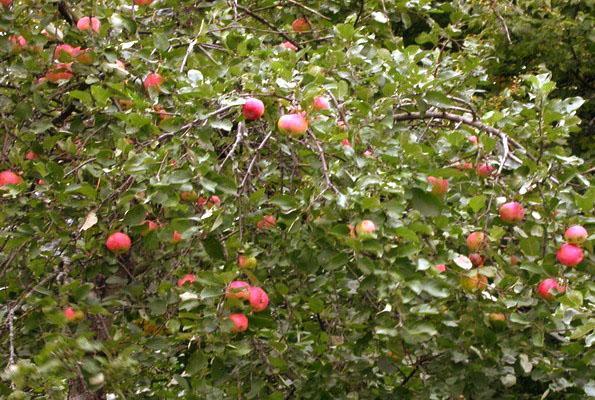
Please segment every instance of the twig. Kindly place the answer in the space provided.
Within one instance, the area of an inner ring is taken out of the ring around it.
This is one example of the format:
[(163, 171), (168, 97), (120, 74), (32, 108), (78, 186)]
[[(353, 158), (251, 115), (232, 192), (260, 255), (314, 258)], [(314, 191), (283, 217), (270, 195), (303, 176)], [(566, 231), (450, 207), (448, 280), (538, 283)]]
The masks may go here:
[(276, 33), (280, 35), (285, 39), (296, 46), (299, 50), (302, 47), (286, 33), (281, 31), (277, 30), (277, 27), (262, 17), (256, 14), (247, 8), (238, 4), (238, 8), (254, 19), (262, 23), (267, 26), (271, 29)]
[(213, 116), (220, 113), (228, 110), (235, 106), (231, 105), (228, 105), (220, 108), (204, 116), (198, 117), (194, 120), (184, 125), (179, 129), (173, 132), (168, 132), (161, 135), (157, 138), (157, 142), (162, 142), (169, 138), (173, 137), (178, 133), (189, 129), (200, 122), (204, 121)]
[(286, 0), (289, 2), (310, 12), (322, 18), (330, 21), (331, 19), (328, 17), (322, 14), (316, 10), (309, 7), (294, 0)]
[(364, 11), (365, 1), (366, 0), (360, 0), (360, 6), (356, 19), (354, 23), (354, 27), (356, 27)]
[(179, 72), (182, 73), (184, 70), (187, 60), (189, 56), (192, 52), (196, 43), (197, 43), (197, 39), (193, 39), (189, 44), (186, 52), (181, 65), (180, 68)]
[(331, 91), (327, 89), (326, 91), (329, 96), (330, 96), (333, 103), (337, 109), (346, 129), (349, 129), (349, 125), (345, 114), (343, 110), (340, 106), (336, 98)]
[(499, 176), (509, 155), (508, 136), (504, 135), (501, 138), (502, 145), (503, 149), (503, 153), (501, 159), (500, 157), (499, 167), (497, 171), (497, 175)]
[(93, 157), (89, 159), (80, 164), (72, 169), (66, 173), (65, 173), (64, 177), (66, 177), (70, 175), (78, 170), (84, 166), (96, 160), (96, 157)]
[(311, 136), (318, 151), (320, 159), (322, 165), (322, 169), (323, 173), (327, 186), (331, 188), (336, 194), (340, 194), (339, 190), (335, 186), (332, 182), (331, 182), (324, 152), (318, 140), (312, 131), (308, 130), (309, 135)]
[(219, 65), (219, 64), (213, 57), (203, 46), (199, 44), (198, 46), (199, 50), (201, 50), (209, 60), (213, 62), (214, 64)]
[(14, 339), (14, 324), (13, 326), (14, 318), (14, 309), (12, 306), (8, 306), (7, 320), (8, 324), (9, 334), (9, 367), (15, 364), (15, 360)]
[(248, 168), (239, 188), (239, 192), (241, 193), (247, 181), (247, 180), (251, 173), (251, 171), (256, 161), (256, 159), (260, 150), (264, 147), (266, 143), (272, 135), (273, 131), (271, 130), (265, 137), (263, 140), (256, 149), (254, 155), (249, 164)]
[(245, 126), (243, 122), (239, 122), (238, 125), (237, 131), (236, 138), (230, 150), (219, 167), (218, 168), (218, 172), (220, 172), (224, 165), (231, 155), (233, 155), (237, 146), (238, 146), (244, 136), (244, 130)]
[(497, 7), (496, 0), (492, 0), (491, 3), (491, 7), (498, 19), (501, 23), (507, 39), (509, 45), (512, 44), (510, 33), (506, 23), (504, 19), (497, 9)]

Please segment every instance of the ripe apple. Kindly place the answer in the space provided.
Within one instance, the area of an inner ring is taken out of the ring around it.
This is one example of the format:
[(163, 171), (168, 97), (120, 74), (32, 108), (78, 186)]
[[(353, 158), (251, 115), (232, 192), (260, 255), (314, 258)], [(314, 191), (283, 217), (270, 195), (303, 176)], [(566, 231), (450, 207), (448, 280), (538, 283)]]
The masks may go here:
[(478, 143), (478, 139), (476, 135), (472, 135), (468, 137), (468, 140), (475, 145), (479, 144)]
[(479, 273), (478, 270), (474, 270), (474, 274), (467, 276), (469, 275), (464, 276), (461, 280), (461, 285), (465, 290), (470, 291), (482, 290), (486, 288), (488, 281), (486, 276)]
[(70, 80), (74, 75), (72, 71), (72, 63), (58, 63), (51, 66), (48, 70), (45, 75), (45, 79), (51, 82), (55, 83), (59, 82), (63, 80)]
[(355, 231), (358, 237), (365, 239), (374, 238), (374, 234), (376, 230), (376, 227), (374, 222), (370, 220), (362, 220), (362, 221), (358, 223), (355, 227)]
[(427, 180), (428, 182), (432, 187), (432, 193), (438, 196), (442, 196), (447, 193), (448, 189), (449, 183), (447, 179), (439, 178), (432, 176), (428, 176)]
[(74, 47), (68, 44), (61, 44), (55, 47), (54, 54), (54, 58), (58, 60), (65, 61), (70, 61), (78, 56), (81, 52), (81, 47)]
[(583, 227), (579, 225), (573, 225), (566, 230), (564, 234), (564, 238), (568, 243), (578, 245), (582, 244), (586, 240), (588, 236), (587, 230)]
[(261, 220), (257, 222), (257, 228), (262, 230), (267, 229), (271, 229), (276, 226), (276, 222), (277, 222), (275, 217), (271, 215), (265, 215)]
[(542, 298), (546, 300), (552, 300), (557, 294), (561, 294), (566, 291), (566, 287), (560, 284), (556, 279), (552, 278), (547, 278), (539, 283), (536, 290), (538, 295)]
[(215, 206), (217, 207), (221, 205), (221, 200), (219, 196), (215, 195), (214, 195), (210, 197), (209, 202), (211, 206)]
[(232, 281), (227, 287), (225, 293), (226, 298), (242, 300), (250, 300), (250, 286), (247, 282), (243, 281)]
[(146, 226), (145, 227), (142, 233), (143, 236), (148, 234), (149, 233), (158, 229), (159, 228), (159, 224), (157, 222), (150, 220), (146, 220), (144, 224)]
[(109, 250), (114, 253), (122, 253), (128, 251), (130, 248), (132, 243), (130, 238), (127, 234), (120, 232), (115, 232), (108, 237), (105, 244), (108, 249)]
[(99, 20), (95, 17), (90, 17), (86, 16), (81, 18), (77, 21), (77, 28), (82, 31), (89, 30), (91, 30), (97, 33), (99, 32), (101, 24)]
[(177, 281), (177, 286), (180, 287), (184, 286), (186, 283), (190, 283), (191, 284), (195, 283), (197, 279), (196, 275), (192, 274), (187, 274), (185, 275)]
[(440, 273), (442, 273), (446, 271), (447, 269), (446, 265), (444, 264), (438, 264), (434, 266), (434, 269)]
[(84, 318), (84, 314), (82, 311), (78, 310), (78, 311), (71, 307), (68, 307), (63, 310), (63, 314), (64, 316), (69, 322), (82, 320)]
[(257, 266), (257, 262), (256, 258), (252, 256), (240, 255), (239, 254), (237, 261), (238, 267), (242, 269), (252, 269), (256, 267)]
[(175, 231), (172, 233), (172, 237), (171, 242), (174, 244), (176, 244), (183, 240), (181, 232)]
[(292, 27), (293, 31), (299, 33), (306, 32), (311, 30), (311, 27), (307, 19), (302, 17), (302, 18), (295, 19), (292, 23)]
[(20, 184), (24, 181), (23, 180), (19, 175), (15, 173), (10, 170), (7, 170), (0, 172), (0, 187), (8, 185), (16, 185)]
[(25, 159), (31, 161), (38, 159), (39, 155), (32, 151), (28, 151), (25, 155)]
[(27, 41), (23, 36), (19, 35), (12, 35), (9, 37), (9, 41), (13, 50), (16, 51), (24, 49), (27, 45)]
[(208, 199), (207, 198), (203, 196), (199, 196), (197, 200), (196, 201), (197, 206), (200, 208), (201, 208), (207, 205), (208, 201)]
[(349, 139), (346, 138), (341, 141), (341, 145), (344, 147), (351, 147), (351, 143), (350, 143)]
[(495, 168), (489, 164), (483, 163), (482, 164), (478, 164), (476, 167), (476, 171), (477, 175), (483, 178), (489, 177), (493, 172)]
[(323, 96), (318, 96), (314, 98), (313, 104), (313, 108), (320, 111), (330, 109), (330, 104), (327, 98)]
[(145, 5), (149, 5), (151, 4), (153, 0), (134, 0), (134, 4), (137, 5), (143, 6)]
[(470, 253), (468, 257), (472, 263), (474, 267), (479, 267), (483, 266), (485, 261), (483, 256), (477, 253)]
[(579, 247), (573, 244), (564, 243), (559, 249), (556, 254), (557, 260), (562, 264), (566, 266), (572, 267), (577, 265), (582, 262), (584, 257), (583, 250)]
[(163, 84), (165, 80), (164, 79), (160, 74), (156, 73), (149, 73), (145, 78), (143, 82), (143, 86), (148, 90), (152, 88), (157, 89)]
[(466, 240), (467, 247), (472, 251), (476, 251), (482, 248), (486, 243), (486, 236), (483, 232), (479, 231), (477, 231), (470, 234), (469, 234)]
[(1, 3), (4, 7), (8, 8), (12, 4), (12, 0), (0, 0), (0, 5)]
[(473, 164), (470, 162), (461, 161), (454, 164), (455, 168), (456, 168), (459, 170), (469, 170), (473, 169)]
[(284, 134), (294, 137), (298, 137), (303, 135), (307, 131), (308, 127), (308, 121), (302, 113), (285, 114), (279, 118), (277, 125), (280, 131)]
[(499, 214), (500, 218), (505, 222), (510, 223), (514, 223), (522, 221), (525, 215), (525, 211), (523, 207), (520, 203), (516, 202), (508, 202), (501, 205), (499, 209)]
[(240, 313), (229, 314), (229, 318), (232, 322), (233, 323), (232, 332), (237, 333), (246, 331), (248, 328), (248, 319), (244, 314)]
[(293, 51), (297, 51), (298, 49), (292, 42), (286, 41), (281, 44), (281, 46), (285, 49), (287, 49)]
[(262, 101), (258, 99), (252, 98), (248, 98), (244, 104), (242, 108), (242, 113), (245, 119), (250, 121), (260, 119), (263, 115), (265, 111), (265, 107)]
[(249, 287), (249, 302), (251, 307), (254, 312), (259, 312), (264, 311), (267, 307), (269, 303), (269, 299), (267, 294), (262, 288), (258, 287)]
[(368, 148), (363, 152), (363, 156), (367, 158), (373, 158), (374, 156), (374, 154), (373, 149), (369, 148)]

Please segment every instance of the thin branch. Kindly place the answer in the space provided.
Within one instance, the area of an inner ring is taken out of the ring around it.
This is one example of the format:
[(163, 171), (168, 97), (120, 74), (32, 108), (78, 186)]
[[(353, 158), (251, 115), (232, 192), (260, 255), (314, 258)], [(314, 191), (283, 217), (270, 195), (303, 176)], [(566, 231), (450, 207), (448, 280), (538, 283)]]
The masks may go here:
[(65, 173), (64, 177), (66, 177), (70, 175), (80, 169), (84, 166), (96, 160), (96, 157), (93, 157), (89, 159), (80, 164), (72, 169), (66, 173)]
[(256, 161), (256, 159), (260, 150), (264, 147), (266, 143), (272, 135), (273, 131), (270, 131), (256, 149), (254, 155), (249, 164), (248, 168), (239, 188), (239, 192), (242, 193), (241, 192), (244, 188), (248, 178), (250, 175), (253, 167)]
[(309, 7), (297, 1), (293, 0), (286, 0), (289, 2), (310, 12), (322, 18), (330, 21), (331, 19), (328, 17), (322, 14), (316, 10)]
[(318, 151), (320, 159), (322, 166), (322, 170), (327, 186), (331, 188), (336, 194), (340, 194), (339, 190), (335, 186), (330, 179), (327, 162), (325, 157), (324, 152), (317, 138), (314, 133), (310, 130), (308, 130), (309, 135), (311, 136)]
[(256, 14), (247, 8), (238, 4), (238, 8), (254, 19), (269, 27), (271, 29), (276, 33), (280, 35), (285, 39), (296, 46), (299, 50), (301, 46), (292, 38), (286, 33), (278, 30), (276, 26), (257, 14)]
[(14, 337), (14, 308), (11, 306), (9, 306), (8, 311), (7, 318), (9, 333), (9, 367), (15, 364), (15, 360)]
[(189, 56), (192, 52), (196, 43), (197, 43), (197, 39), (193, 39), (189, 44), (186, 52), (181, 65), (180, 68), (179, 72), (182, 73), (184, 70), (187, 60)]
[(365, 1), (366, 0), (360, 0), (360, 5), (358, 13), (356, 19), (354, 23), (354, 27), (356, 27), (364, 11)]
[(239, 122), (238, 125), (236, 137), (235, 141), (232, 146), (232, 147), (226, 156), (221, 164), (218, 168), (218, 171), (222, 171), (221, 170), (226, 162), (229, 158), (230, 156), (234, 154), (236, 148), (240, 143), (245, 133), (245, 129), (244, 131), (245, 126), (243, 122)]
[(336, 108), (344, 124), (346, 129), (349, 129), (349, 125), (345, 114), (343, 110), (339, 104), (336, 98), (331, 91), (327, 89), (326, 91), (329, 96), (330, 96), (332, 101)]
[(491, 7), (498, 19), (502, 25), (509, 45), (513, 44), (512, 43), (510, 33), (507, 25), (504, 19), (498, 10), (496, 0), (492, 0), (491, 3)]
[(228, 105), (220, 108), (204, 116), (198, 117), (194, 120), (184, 125), (179, 129), (173, 132), (168, 132), (161, 135), (157, 138), (157, 142), (162, 142), (174, 136), (179, 132), (186, 131), (201, 122), (206, 120), (211, 117), (227, 110), (231, 109), (235, 105)]

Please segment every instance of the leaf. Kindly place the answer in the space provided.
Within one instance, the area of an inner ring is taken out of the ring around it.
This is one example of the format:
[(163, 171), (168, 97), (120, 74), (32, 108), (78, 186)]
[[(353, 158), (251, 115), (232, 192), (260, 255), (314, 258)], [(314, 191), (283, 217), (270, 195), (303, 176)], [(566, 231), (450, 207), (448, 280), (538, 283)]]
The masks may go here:
[(485, 207), (486, 197), (485, 195), (478, 195), (470, 199), (468, 204), (471, 209), (476, 213)]
[(211, 235), (204, 239), (203, 244), (207, 253), (212, 259), (219, 260), (223, 260), (225, 256), (224, 255), (224, 251), (223, 244), (218, 240), (216, 236)]
[(459, 255), (455, 257), (454, 256), (453, 261), (456, 265), (465, 270), (471, 270), (473, 266), (472, 262), (471, 261), (467, 256), (463, 255)]
[(94, 226), (98, 221), (95, 211), (94, 213), (93, 211), (88, 213), (86, 217), (84, 222), (80, 228), (80, 231), (85, 231)]
[(538, 238), (532, 237), (529, 237), (520, 239), (519, 244), (521, 249), (526, 255), (531, 256), (538, 256), (540, 253), (540, 242)]
[(419, 189), (415, 188), (412, 191), (412, 206), (419, 211), (425, 216), (439, 216), (442, 205), (440, 201), (436, 197), (429, 194)]

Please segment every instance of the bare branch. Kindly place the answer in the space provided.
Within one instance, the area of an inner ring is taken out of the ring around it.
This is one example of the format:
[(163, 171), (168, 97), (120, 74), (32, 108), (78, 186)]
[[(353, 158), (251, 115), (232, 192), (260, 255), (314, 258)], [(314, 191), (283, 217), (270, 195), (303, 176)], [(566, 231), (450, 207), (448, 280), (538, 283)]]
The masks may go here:
[(273, 132), (274, 131), (270, 131), (265, 137), (257, 148), (256, 147), (255, 153), (249, 164), (248, 168), (239, 188), (239, 193), (241, 193), (244, 189), (246, 183), (250, 175), (255, 163), (258, 156), (259, 151), (263, 148), (271, 136)]
[(238, 146), (244, 136), (245, 132), (245, 126), (243, 122), (239, 122), (238, 125), (236, 137), (235, 141), (232, 146), (232, 147), (221, 164), (218, 168), (218, 172), (219, 170), (220, 172), (224, 165), (231, 155), (233, 155), (237, 146)]
[(294, 45), (295, 45), (299, 50), (301, 46), (292, 38), (286, 33), (278, 30), (276, 26), (265, 19), (259, 15), (253, 12), (247, 8), (238, 4), (236, 8), (240, 9), (248, 15), (265, 25)]
[(309, 135), (311, 136), (318, 152), (322, 166), (322, 170), (327, 186), (331, 188), (336, 194), (340, 194), (339, 190), (335, 186), (330, 179), (327, 162), (325, 157), (324, 152), (317, 138), (311, 130), (308, 130)]
[(316, 10), (309, 7), (297, 1), (293, 0), (286, 0), (289, 2), (310, 12), (322, 18), (330, 21), (330, 18), (322, 14)]

